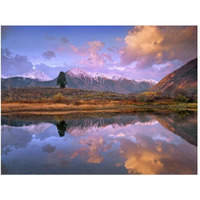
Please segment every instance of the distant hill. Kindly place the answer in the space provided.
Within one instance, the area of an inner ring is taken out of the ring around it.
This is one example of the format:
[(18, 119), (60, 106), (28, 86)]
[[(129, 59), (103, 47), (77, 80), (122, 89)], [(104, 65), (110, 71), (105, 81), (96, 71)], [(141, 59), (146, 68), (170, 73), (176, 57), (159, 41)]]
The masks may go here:
[(29, 72), (18, 75), (15, 77), (20, 77), (34, 79), (40, 81), (48, 81), (53, 80), (43, 72), (39, 70), (33, 69), (29, 71)]
[(182, 92), (186, 94), (188, 96), (193, 96), (197, 95), (197, 58), (195, 59), (190, 61), (183, 66), (176, 70), (171, 73), (165, 77), (150, 89), (157, 92), (159, 91), (163, 94), (168, 95), (172, 95), (172, 96), (179, 92), (181, 93)]
[[(129, 79), (117, 74), (109, 74), (97, 73), (89, 72), (80, 68), (73, 68), (65, 73), (66, 78), (68, 82), (67, 86), (65, 87), (72, 88), (83, 89), (99, 91), (109, 91), (126, 94), (131, 93), (135, 93), (147, 90), (157, 83), (153, 80), (145, 80), (137, 81)], [(46, 81), (41, 81), (41, 79), (36, 78), (34, 79), (29, 77), (36, 77), (31, 75), (29, 72), (29, 76), (21, 77), (14, 77), (5, 79), (1, 79), (2, 90), (3, 90), (15, 87), (56, 87), (57, 85), (56, 86), (57, 79)]]
[(47, 81), (38, 81), (37, 79), (33, 79), (21, 77), (13, 77), (5, 79), (1, 78), (1, 88), (2, 90), (6, 90), (12, 88), (29, 87), (55, 87), (56, 85), (56, 78), (55, 80)]

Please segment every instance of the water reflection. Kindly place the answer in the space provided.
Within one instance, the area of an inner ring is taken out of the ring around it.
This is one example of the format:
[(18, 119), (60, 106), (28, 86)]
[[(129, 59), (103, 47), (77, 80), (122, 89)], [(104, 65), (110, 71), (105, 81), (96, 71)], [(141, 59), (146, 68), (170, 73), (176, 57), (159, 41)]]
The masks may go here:
[(185, 114), (175, 113), (159, 114), (142, 112), (134, 114), (96, 114), (92, 116), (75, 116), (59, 116), (59, 120), (56, 116), (41, 118), (42, 117), (31, 116), (25, 120), (19, 117), (6, 117), (2, 116), (2, 142), (1, 146), (2, 150), (2, 174), (127, 174), (197, 174), (197, 117), (195, 112)]

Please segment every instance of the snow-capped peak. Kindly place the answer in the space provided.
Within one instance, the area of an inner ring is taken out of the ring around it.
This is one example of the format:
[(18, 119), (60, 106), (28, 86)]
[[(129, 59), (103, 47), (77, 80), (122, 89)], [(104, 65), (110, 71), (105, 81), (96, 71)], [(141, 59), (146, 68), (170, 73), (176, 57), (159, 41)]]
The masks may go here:
[(21, 74), (22, 75), (17, 75), (17, 77), (21, 77), (33, 79), (37, 79), (39, 81), (48, 81), (53, 80), (43, 72), (35, 69), (30, 70), (29, 72)]
[(91, 72), (87, 71), (84, 69), (82, 68), (77, 67), (70, 69), (67, 73), (68, 75), (79, 78), (84, 77), (88, 77), (86, 78), (98, 80), (98, 78), (105, 78), (113, 80), (122, 80), (124, 79), (133, 81), (138, 83), (145, 82), (152, 84), (150, 85), (154, 85), (159, 82), (158, 81), (151, 79), (131, 80), (133, 79), (127, 78), (119, 74), (109, 74), (97, 72)]
[(73, 68), (67, 72), (69, 75), (78, 77), (83, 76), (88, 76), (88, 72), (81, 68), (77, 67)]
[(147, 82), (153, 85), (157, 84), (158, 82), (158, 81), (151, 79), (141, 79), (139, 80), (135, 80), (138, 82)]
[(126, 78), (118, 74), (111, 74), (99, 73), (95, 73), (91, 72), (89, 73), (91, 77), (92, 76), (94, 78), (101, 77), (114, 80), (123, 79), (124, 79)]
[(81, 68), (77, 67), (76, 67), (72, 69), (67, 72), (69, 75), (77, 77), (86, 77), (96, 79), (100, 77), (101, 78), (105, 78), (115, 80), (121, 79), (125, 79), (126, 78), (118, 74), (108, 74), (97, 72), (89, 72)]

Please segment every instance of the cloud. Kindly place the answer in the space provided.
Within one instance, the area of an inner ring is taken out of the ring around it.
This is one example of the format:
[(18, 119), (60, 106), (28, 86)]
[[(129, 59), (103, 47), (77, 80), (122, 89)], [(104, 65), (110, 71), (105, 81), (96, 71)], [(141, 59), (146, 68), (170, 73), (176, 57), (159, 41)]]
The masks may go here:
[[(97, 68), (101, 69), (101, 67), (106, 66), (111, 64), (109, 63), (113, 63), (113, 59), (111, 55), (109, 53), (103, 52), (102, 54), (101, 50), (105, 47), (105, 43), (101, 41), (88, 41), (84, 46), (78, 47), (70, 43), (69, 44), (68, 46), (58, 48), (58, 51), (62, 51), (68, 54), (73, 53), (77, 54), (79, 56), (78, 59), (76, 59), (78, 65), (81, 65), (93, 71), (94, 70)], [(69, 50), (70, 48), (71, 52)], [(74, 56), (73, 54), (72, 57)]]
[(108, 60), (112, 62), (113, 60), (110, 54), (106, 53), (102, 53), (102, 57), (103, 56)]
[(11, 53), (9, 49), (1, 49), (2, 54), (7, 55), (5, 56), (10, 57), (11, 55)]
[(91, 51), (87, 59), (80, 60), (80, 64), (88, 67), (93, 69), (94, 68), (98, 68), (103, 66), (106, 61), (105, 61), (104, 57), (99, 54), (98, 52), (94, 51), (92, 53)]
[(99, 68), (101, 68), (109, 65), (109, 62), (113, 63), (113, 60), (110, 54), (106, 53), (105, 52), (101, 53), (102, 48), (105, 46), (105, 43), (100, 41), (91, 41), (87, 43), (89, 47), (87, 49), (85, 56), (87, 58), (81, 59), (79, 63), (82, 65), (89, 67), (92, 70)]
[(33, 65), (33, 63), (29, 60), (27, 56), (23, 55), (16, 54), (16, 55), (12, 53), (9, 49), (1, 49), (1, 73), (5, 76), (13, 76), (27, 72), (34, 68), (33, 67), (44, 72), (50, 77), (55, 78), (57, 77), (61, 70), (62, 71), (67, 71), (68, 67), (64, 66), (59, 66), (53, 67), (43, 63)]
[(44, 152), (51, 153), (55, 151), (56, 147), (51, 145), (52, 144), (48, 144), (44, 146), (43, 145), (42, 149)]
[(86, 149), (88, 157), (87, 162), (89, 163), (100, 164), (104, 159), (104, 158), (101, 154), (100, 155), (98, 151), (103, 147), (104, 141), (102, 136), (95, 135), (97, 136), (92, 135), (84, 139), (80, 139), (80, 143), (84, 145), (86, 145), (87, 148)]
[(108, 51), (113, 52), (114, 51), (113, 48), (107, 48)]
[[(6, 131), (1, 131), (1, 137), (2, 141), (1, 146), (3, 150), (6, 147), (10, 147), (12, 150), (14, 146), (16, 148), (14, 149), (25, 148), (32, 140), (32, 135), (22, 130), (17, 129), (16, 127), (12, 127), (5, 125), (2, 127), (8, 130)], [(9, 150), (8, 148), (7, 151)], [(2, 152), (5, 153), (7, 152)]]
[(77, 48), (77, 47), (71, 44), (70, 45), (71, 50), (80, 56), (87, 56), (88, 52), (88, 49), (84, 47)]
[(1, 68), (2, 74), (6, 75), (7, 76), (11, 76), (23, 73), (28, 71), (32, 69), (33, 65), (32, 62), (30, 62), (27, 56), (23, 55), (15, 54), (17, 55), (12, 55), (12, 53), (8, 50), (10, 49), (2, 49), (1, 56)]
[(65, 43), (63, 44), (68, 43), (69, 43), (69, 40), (67, 38), (63, 37), (61, 39), (62, 43)]
[(74, 53), (79, 53), (79, 49), (75, 46), (74, 45), (70, 45), (72, 51), (76, 52)]
[[(157, 81), (161, 80), (162, 78), (180, 67), (184, 65), (184, 62), (177, 60), (173, 60), (175, 61), (169, 61), (163, 64), (157, 64), (159, 65), (153, 64), (152, 67), (146, 68), (140, 68), (135, 64), (136, 65), (124, 66), (118, 66), (110, 67), (108, 68), (114, 72), (112, 73), (119, 73), (125, 77), (137, 80), (144, 79), (153, 79)], [(119, 69), (122, 68), (122, 70)]]
[(12, 27), (6, 26), (1, 26), (1, 35), (3, 40), (7, 35), (9, 31), (11, 28)]
[(114, 70), (123, 71), (127, 68), (123, 67), (120, 67), (114, 66), (113, 67), (109, 67), (109, 70)]
[(45, 51), (47, 52), (43, 52), (42, 56), (47, 59), (50, 60), (54, 57), (56, 57), (55, 53), (52, 51)]
[(185, 64), (184, 62), (177, 60), (172, 60), (174, 61), (170, 61), (160, 64), (154, 64), (150, 67), (146, 68), (142, 68), (137, 66), (137, 62), (135, 62), (132, 64), (127, 66), (119, 65), (117, 64), (119, 63), (115, 63), (115, 65), (108, 66), (108, 69), (113, 71), (112, 72), (112, 73), (116, 73), (128, 78), (136, 80), (145, 79), (153, 79), (157, 81), (161, 80), (162, 78)]
[(159, 64), (169, 61), (172, 61), (177, 59), (186, 62), (196, 57), (197, 57), (197, 26), (184, 26), (186, 27), (180, 26), (137, 26), (128, 32), (128, 34), (125, 38), (125, 42), (126, 46), (122, 48), (120, 52), (121, 56), (121, 65), (128, 65), (133, 62), (137, 61), (137, 67), (142, 68), (147, 68), (152, 67), (152, 65), (156, 63)]
[(45, 72), (45, 74), (52, 78), (56, 78), (59, 74), (62, 70), (63, 71), (66, 72), (68, 68), (69, 67), (64, 66), (60, 66), (54, 67), (48, 65), (44, 63), (39, 63), (41, 64), (37, 64), (36, 63), (35, 68), (44, 72)]
[(121, 38), (117, 38), (119, 37), (115, 38), (115, 40), (119, 42), (123, 41), (123, 39)]
[(91, 48), (91, 50), (99, 50), (103, 48), (105, 44), (104, 42), (98, 41), (92, 41), (88, 42), (88, 44)]
[[(166, 140), (162, 140), (161, 137), (156, 140), (148, 135), (140, 135), (136, 135), (136, 139), (138, 142), (136, 143), (126, 139), (127, 138), (120, 138), (120, 153), (123, 158), (125, 158), (124, 166), (128, 171), (129, 174), (180, 174), (178, 173), (185, 174), (191, 174), (195, 173), (196, 160), (191, 158), (190, 147), (183, 157), (183, 152), (185, 147), (185, 143), (179, 144), (174, 145), (167, 137)], [(187, 160), (190, 159), (190, 162)]]

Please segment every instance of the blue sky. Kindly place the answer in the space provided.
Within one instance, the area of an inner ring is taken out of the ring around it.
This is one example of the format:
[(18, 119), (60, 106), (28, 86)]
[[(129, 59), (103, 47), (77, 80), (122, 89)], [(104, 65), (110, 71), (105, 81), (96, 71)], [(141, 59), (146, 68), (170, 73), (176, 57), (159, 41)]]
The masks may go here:
[(197, 31), (195, 26), (185, 27), (179, 27), (139, 26), (2, 26), (2, 73), (5, 76), (12, 76), (26, 72), (36, 68), (42, 71), (52, 78), (55, 78), (61, 70), (65, 72), (73, 67), (78, 66), (90, 71), (109, 73), (116, 73), (132, 79), (152, 79), (159, 80), (169, 73), (178, 68), (185, 63), (197, 56)]

